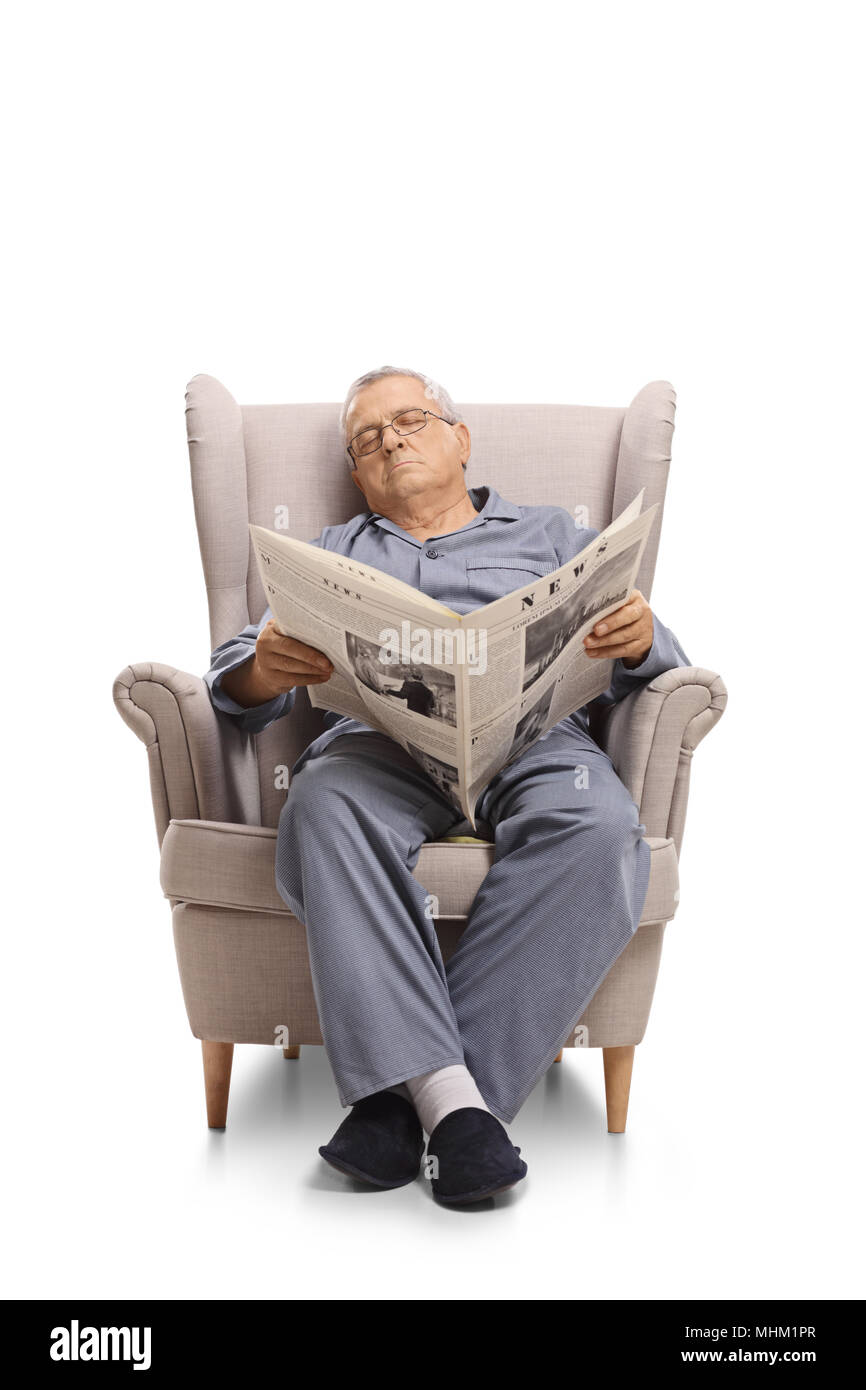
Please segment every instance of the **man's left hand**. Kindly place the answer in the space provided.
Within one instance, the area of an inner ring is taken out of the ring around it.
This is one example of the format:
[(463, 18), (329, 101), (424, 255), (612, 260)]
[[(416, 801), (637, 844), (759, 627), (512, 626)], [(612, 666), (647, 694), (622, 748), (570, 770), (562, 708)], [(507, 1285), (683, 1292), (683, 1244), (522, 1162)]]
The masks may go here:
[(583, 639), (587, 656), (617, 659), (621, 657), (626, 668), (636, 667), (644, 661), (652, 646), (654, 627), (652, 610), (640, 591), (635, 589), (623, 605), (599, 621)]

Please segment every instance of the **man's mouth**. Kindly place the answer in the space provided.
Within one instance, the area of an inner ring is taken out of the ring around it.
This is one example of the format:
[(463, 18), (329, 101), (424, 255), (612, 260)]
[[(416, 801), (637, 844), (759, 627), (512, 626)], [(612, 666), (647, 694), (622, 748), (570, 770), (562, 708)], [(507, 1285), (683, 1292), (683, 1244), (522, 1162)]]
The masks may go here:
[(392, 465), (391, 471), (395, 471), (393, 470), (408, 463), (415, 463), (419, 461), (411, 459), (406, 459)]

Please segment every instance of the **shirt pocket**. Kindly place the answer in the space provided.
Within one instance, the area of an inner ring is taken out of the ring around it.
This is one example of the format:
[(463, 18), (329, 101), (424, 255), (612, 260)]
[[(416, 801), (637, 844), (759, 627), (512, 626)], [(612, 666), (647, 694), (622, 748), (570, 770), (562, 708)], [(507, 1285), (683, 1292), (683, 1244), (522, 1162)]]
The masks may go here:
[(484, 554), (465, 558), (468, 592), (477, 604), (491, 603), (505, 594), (524, 587), (536, 579), (551, 573), (560, 567), (556, 561), (534, 556), (509, 556)]

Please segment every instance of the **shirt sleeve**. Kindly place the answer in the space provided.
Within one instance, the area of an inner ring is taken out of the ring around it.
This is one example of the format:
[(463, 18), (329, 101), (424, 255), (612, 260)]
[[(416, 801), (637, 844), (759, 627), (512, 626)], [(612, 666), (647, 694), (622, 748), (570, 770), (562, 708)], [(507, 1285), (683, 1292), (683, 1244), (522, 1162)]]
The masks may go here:
[[(226, 641), (211, 653), (210, 668), (204, 676), (212, 703), (215, 708), (234, 717), (238, 725), (244, 732), (259, 733), (276, 720), (292, 711), (297, 687), (278, 695), (271, 700), (256, 706), (244, 707), (230, 697), (222, 688), (222, 680), (227, 673), (242, 665), (254, 655), (257, 638), (264, 627), (274, 614), (268, 606), (259, 622), (248, 624), (237, 636)], [(323, 548), (333, 548), (324, 543), (342, 528), (328, 526), (310, 544)]]
[(244, 707), (230, 697), (222, 688), (222, 678), (229, 672), (242, 665), (254, 655), (258, 635), (273, 615), (269, 606), (259, 623), (250, 623), (235, 637), (223, 643), (212, 653), (210, 668), (204, 677), (212, 703), (216, 709), (233, 716), (241, 730), (251, 733), (259, 733), (277, 719), (290, 712), (294, 704), (295, 689), (279, 694), (271, 700), (256, 706)]

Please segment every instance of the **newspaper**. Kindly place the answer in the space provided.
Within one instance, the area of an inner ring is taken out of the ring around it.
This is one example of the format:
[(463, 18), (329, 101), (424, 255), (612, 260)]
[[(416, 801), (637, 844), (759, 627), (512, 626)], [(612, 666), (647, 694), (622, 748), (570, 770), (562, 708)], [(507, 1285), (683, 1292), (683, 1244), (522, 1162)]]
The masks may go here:
[(277, 629), (327, 654), (334, 668), (329, 681), (306, 687), (312, 706), (354, 718), (387, 734), (404, 748), (476, 829), (474, 809), (487, 783), (556, 724), (603, 692), (611, 682), (614, 660), (587, 657), (581, 638), (602, 618), (622, 605), (631, 593), (659, 503), (642, 512), (643, 488), (629, 506), (595, 539), (564, 566), (462, 616), (382, 570), (253, 524), (249, 528), (261, 578)]

